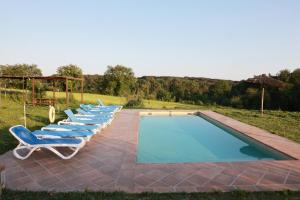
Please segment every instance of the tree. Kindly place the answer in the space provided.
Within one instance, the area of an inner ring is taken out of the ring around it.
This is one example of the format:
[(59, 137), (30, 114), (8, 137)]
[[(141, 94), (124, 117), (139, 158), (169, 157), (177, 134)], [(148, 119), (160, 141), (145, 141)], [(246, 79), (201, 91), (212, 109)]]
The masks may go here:
[(291, 77), (291, 82), (296, 85), (300, 86), (300, 68), (296, 69), (292, 72)]
[(134, 93), (135, 88), (136, 84), (136, 78), (134, 77), (134, 73), (131, 68), (126, 67), (121, 65), (120, 65), (113, 66), (108, 66), (106, 72), (104, 73), (103, 80), (103, 86), (106, 94), (121, 96), (128, 95)]
[(176, 103), (177, 102), (180, 102), (183, 98), (184, 100), (184, 88), (182, 87), (183, 85), (182, 81), (177, 79), (173, 79), (170, 84), (170, 85), (169, 89), (171, 93), (172, 93), (175, 98)]
[(255, 108), (255, 109), (259, 108), (260, 104), (259, 97), (260, 99), (260, 93), (258, 89), (259, 88), (248, 87), (245, 91), (245, 92), (242, 97), (244, 98), (242, 98), (243, 104), (246, 106), (244, 107), (251, 108)]
[(84, 75), (84, 91), (90, 92), (93, 93), (103, 93), (104, 89), (103, 91), (102, 81), (103, 83), (103, 76), (99, 75), (95, 74), (97, 75)]
[[(83, 75), (82, 69), (76, 65), (70, 64), (68, 65), (61, 66), (57, 68), (57, 75), (60, 76), (74, 77), (77, 78), (82, 77)], [(77, 81), (68, 81), (68, 88), (70, 88), (72, 92), (74, 88), (79, 87), (79, 84), (81, 84)], [(60, 84), (59, 87), (64, 90), (66, 88), (65, 83), (61, 82), (58, 84)]]
[(71, 64), (67, 65), (61, 66), (57, 68), (57, 75), (60, 76), (78, 77), (82, 77), (83, 73), (81, 68), (76, 65)]
[(300, 110), (300, 78), (300, 68), (298, 68), (293, 71), (291, 75), (291, 81), (293, 84), (293, 86), (290, 91), (291, 100), (292, 110)]
[(159, 100), (166, 101), (170, 101), (171, 99), (171, 94), (166, 90), (161, 89), (159, 90), (158, 90), (156, 99), (157, 98)]
[(13, 76), (42, 76), (42, 72), (41, 69), (38, 68), (37, 65), (33, 64), (17, 64), (13, 65), (0, 65), (0, 75)]
[(229, 100), (228, 98), (231, 90), (232, 85), (229, 81), (221, 80), (220, 80), (210, 87), (210, 91), (209, 92), (212, 99), (213, 100), (218, 103), (222, 104), (226, 104), (230, 101)]
[(291, 77), (291, 74), (289, 70), (287, 69), (286, 69), (279, 71), (279, 73), (277, 75), (278, 79), (284, 82), (289, 82)]

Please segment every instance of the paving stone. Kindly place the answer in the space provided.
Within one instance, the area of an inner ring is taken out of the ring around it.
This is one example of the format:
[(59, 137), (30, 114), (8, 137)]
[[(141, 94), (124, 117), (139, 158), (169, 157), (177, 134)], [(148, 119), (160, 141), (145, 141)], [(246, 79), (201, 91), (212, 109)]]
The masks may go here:
[(268, 184), (284, 184), (284, 182), (286, 178), (287, 174), (286, 175), (282, 174), (278, 174), (272, 173), (274, 174), (268, 173), (267, 174), (266, 173), (262, 179), (259, 184), (265, 185)]

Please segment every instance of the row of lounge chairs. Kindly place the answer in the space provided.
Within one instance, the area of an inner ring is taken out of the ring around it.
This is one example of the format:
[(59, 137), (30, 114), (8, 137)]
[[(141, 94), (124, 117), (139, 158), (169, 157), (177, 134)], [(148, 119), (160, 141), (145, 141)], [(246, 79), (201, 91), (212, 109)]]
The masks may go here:
[[(99, 99), (99, 105), (81, 104), (77, 110), (78, 114), (74, 114), (70, 109), (64, 111), (68, 118), (57, 123), (59, 124), (51, 124), (42, 128), (39, 130), (31, 131), (21, 125), (14, 126), (9, 129), (10, 133), (19, 141), (19, 145), (12, 151), (15, 157), (22, 160), (28, 158), (36, 149), (45, 148), (51, 151), (63, 159), (69, 159), (76, 155), (79, 150), (92, 138), (92, 136), (100, 132), (100, 130), (104, 128), (110, 124), (114, 118), (115, 113), (121, 110), (123, 106), (105, 106)], [(59, 151), (59, 147), (66, 147), (71, 149), (71, 154), (66, 155)], [(20, 151), (25, 150), (28, 152), (24, 155), (20, 154)]]

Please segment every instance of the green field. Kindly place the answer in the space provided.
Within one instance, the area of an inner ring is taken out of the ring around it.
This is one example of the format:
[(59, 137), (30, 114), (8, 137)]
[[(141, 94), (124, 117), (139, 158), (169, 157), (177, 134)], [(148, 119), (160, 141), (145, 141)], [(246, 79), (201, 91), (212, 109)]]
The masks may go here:
[[(109, 96), (105, 95), (86, 93), (84, 93), (84, 103), (93, 103), (93, 104), (97, 103), (97, 99), (99, 98), (106, 104), (112, 104), (123, 105), (127, 102), (126, 99), (127, 98), (121, 97)], [(81, 99), (81, 94), (79, 93), (72, 93), (72, 97), (70, 97), (70, 101), (74, 100), (76, 101), (80, 101)], [(66, 93), (64, 92), (55, 92), (56, 98), (64, 98), (66, 97)], [(52, 97), (53, 95), (53, 93), (48, 91), (46, 94), (48, 97)], [(71, 98), (73, 97), (74, 99)]]
[[(8, 150), (13, 149), (17, 144), (17, 142), (9, 132), (8, 130), (11, 126), (20, 124), (23, 125), (25, 124), (24, 117), (24, 106), (20, 98), (10, 98), (6, 99), (2, 98), (0, 104), (0, 117), (1, 115), (0, 122), (0, 155)], [(48, 106), (36, 106), (34, 107), (30, 106), (26, 106), (26, 121), (28, 129), (34, 130), (39, 128), (49, 123), (48, 116)], [(65, 108), (63, 105), (58, 105), (58, 111), (56, 115), (56, 119), (62, 119), (64, 116), (61, 111)]]
[[(201, 106), (193, 105), (174, 102), (168, 102), (153, 100), (143, 100), (143, 103), (145, 108), (154, 109), (198, 109), (203, 107)], [(85, 93), (84, 96), (84, 103), (90, 103), (95, 104), (99, 98), (104, 102), (104, 104), (110, 105), (111, 104), (124, 105), (127, 103), (127, 99), (124, 97), (120, 97), (104, 95), (97, 94)], [(81, 100), (81, 94), (79, 93), (73, 93), (73, 96), (74, 100), (79, 101)], [(65, 98), (66, 94), (63, 92), (57, 92), (56, 95), (57, 98)], [(47, 92), (47, 96), (52, 97), (52, 92)]]
[(212, 108), (212, 110), (219, 113), (233, 118), (248, 124), (256, 126), (266, 130), (277, 135), (283, 136), (300, 143), (300, 112), (292, 112), (280, 111), (266, 110), (263, 116), (261, 116), (260, 112), (256, 110), (237, 109), (224, 107), (218, 107), (216, 108)]

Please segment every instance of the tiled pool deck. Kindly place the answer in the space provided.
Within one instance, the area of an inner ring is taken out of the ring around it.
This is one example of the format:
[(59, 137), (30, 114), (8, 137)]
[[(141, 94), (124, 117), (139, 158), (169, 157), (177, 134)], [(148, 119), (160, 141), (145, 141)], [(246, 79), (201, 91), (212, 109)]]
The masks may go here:
[[(136, 164), (136, 151), (139, 121), (139, 110), (124, 110), (119, 112), (111, 125), (96, 136), (71, 160), (62, 160), (50, 152), (43, 150), (34, 153), (26, 160), (19, 160), (14, 158), (11, 151), (0, 156), (0, 162), (6, 165), (6, 183), (8, 188), (17, 190), (48, 191), (80, 191), (84, 190), (101, 191), (114, 191), (137, 192), (151, 191), (156, 192), (198, 192), (219, 190), (226, 191), (239, 189), (252, 191), (267, 190), (281, 190), (285, 189), (300, 190), (300, 160), (277, 161), (228, 162), (224, 163), (207, 163), (159, 164)], [(201, 111), (206, 115), (248, 135), (298, 159), (300, 159), (300, 144), (291, 141), (216, 113), (209, 111)]]

